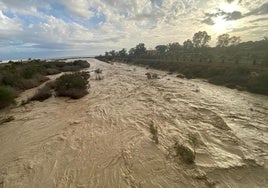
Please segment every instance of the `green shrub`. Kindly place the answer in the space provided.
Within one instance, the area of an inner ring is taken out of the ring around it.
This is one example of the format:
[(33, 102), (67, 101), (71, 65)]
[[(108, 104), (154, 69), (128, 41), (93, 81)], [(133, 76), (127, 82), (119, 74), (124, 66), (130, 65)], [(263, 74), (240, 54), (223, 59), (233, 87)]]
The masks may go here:
[(27, 79), (31, 79), (34, 75), (36, 73), (34, 69), (30, 67), (26, 67), (26, 68), (22, 70), (21, 75), (23, 78)]
[(56, 84), (55, 89), (57, 96), (61, 96), (68, 97), (75, 99), (81, 98), (82, 97), (88, 93), (87, 91), (88, 79), (86, 79), (85, 74), (87, 73), (83, 73), (77, 72), (78, 73), (67, 74), (63, 75), (59, 78), (56, 80)]
[(10, 88), (5, 87), (1, 86), (0, 87), (0, 109), (4, 108), (10, 105), (15, 103), (15, 100), (14, 100), (16, 96), (14, 91)]
[(268, 95), (268, 71), (262, 73), (261, 74), (249, 81), (248, 86), (249, 91), (257, 93), (262, 94)]
[(82, 68), (89, 68), (90, 66), (90, 64), (85, 60), (76, 60), (72, 62), (72, 65), (81, 67)]
[(52, 75), (60, 73), (60, 70), (59, 70), (55, 68), (47, 68), (46, 71), (47, 76), (48, 75)]
[(2, 84), (6, 86), (14, 87), (18, 88), (19, 87), (21, 83), (21, 79), (18, 74), (13, 73), (8, 71), (5, 71), (2, 76), (1, 81)]

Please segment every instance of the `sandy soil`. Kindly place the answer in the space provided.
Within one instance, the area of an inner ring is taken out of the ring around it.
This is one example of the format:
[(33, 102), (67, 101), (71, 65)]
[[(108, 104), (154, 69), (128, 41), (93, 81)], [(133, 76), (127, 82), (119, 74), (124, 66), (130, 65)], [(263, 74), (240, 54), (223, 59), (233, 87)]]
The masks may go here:
[[(101, 62), (94, 59), (88, 59), (91, 65), (90, 70), (98, 68), (103, 69), (104, 79), (96, 82), (94, 72), (91, 76), (89, 94), (80, 100), (72, 100), (65, 98), (51, 98), (43, 102), (32, 102), (24, 106), (0, 112), (2, 117), (14, 115), (15, 120), (0, 126), (0, 187), (34, 187), (71, 187), (108, 187), (203, 187), (268, 187), (268, 97), (230, 89), (209, 84), (201, 80), (186, 80), (158, 71), (116, 63), (112, 65)], [(189, 165), (184, 163), (181, 158), (175, 155), (174, 146), (175, 141), (189, 146), (189, 134), (193, 134), (198, 140), (195, 164)], [(152, 123), (158, 127), (159, 137), (159, 145), (152, 141), (149, 127)], [(148, 72), (157, 72), (161, 79), (147, 80), (145, 73)], [(27, 98), (34, 93), (34, 89), (24, 92), (19, 100)]]

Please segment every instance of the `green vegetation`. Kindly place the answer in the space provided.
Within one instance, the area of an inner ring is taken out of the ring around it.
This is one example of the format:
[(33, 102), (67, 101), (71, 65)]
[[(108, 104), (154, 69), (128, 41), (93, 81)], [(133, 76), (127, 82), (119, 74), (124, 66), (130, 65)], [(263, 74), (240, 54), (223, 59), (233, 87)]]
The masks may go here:
[(248, 87), (249, 91), (257, 93), (265, 94), (268, 95), (268, 72), (266, 72), (268, 71), (264, 72), (257, 76), (253, 78), (248, 81)]
[(159, 143), (158, 136), (158, 131), (157, 127), (152, 124), (151, 123), (149, 129), (150, 127), (150, 131), (152, 135), (152, 139), (157, 145)]
[(90, 76), (88, 72), (74, 72), (76, 73), (66, 74), (63, 75), (55, 81), (53, 82), (49, 82), (39, 89), (37, 91), (34, 96), (29, 100), (32, 100), (43, 101), (51, 97), (54, 89), (57, 96), (69, 97), (75, 99), (81, 98), (82, 97), (88, 93), (87, 90), (88, 80)]
[[(230, 88), (235, 88), (261, 94), (268, 95), (268, 84), (267, 80), (268, 70), (268, 57), (267, 53), (268, 49), (268, 42), (267, 37), (260, 41), (251, 41), (241, 43), (240, 37), (223, 34), (217, 37), (217, 47), (209, 47), (208, 44), (212, 37), (206, 31), (199, 31), (192, 36), (194, 38), (185, 40), (182, 45), (176, 42), (165, 45), (161, 44), (156, 46), (154, 50), (147, 50), (145, 44), (141, 43), (130, 49), (127, 54), (125, 49), (118, 52), (114, 51), (106, 52), (104, 56), (98, 56), (95, 58), (106, 62), (119, 61), (130, 64), (139, 65), (156, 69), (163, 70), (170, 72), (176, 72), (185, 75), (186, 78), (205, 78), (211, 83), (226, 86)], [(147, 75), (148, 78), (152, 76)]]
[[(61, 72), (78, 71), (84, 68), (88, 68), (90, 66), (88, 62), (83, 60), (77, 60), (70, 62), (57, 61), (53, 61), (49, 62), (44, 60), (31, 60), (23, 62), (14, 62), (10, 61), (9, 63), (0, 65), (0, 109), (4, 108), (8, 106), (13, 103), (15, 98), (17, 94), (25, 90), (38, 86), (42, 83), (48, 80), (47, 75), (56, 74)], [(41, 99), (41, 91), (44, 95), (45, 90), (40, 91), (40, 96), (34, 96)]]
[(63, 75), (59, 78), (56, 81), (55, 89), (57, 96), (60, 96), (69, 97), (73, 99), (77, 99), (82, 97), (86, 95), (88, 93), (87, 89), (89, 74), (85, 72), (81, 73), (80, 72), (76, 72), (76, 73), (67, 74)]
[(4, 108), (10, 105), (15, 103), (15, 99), (14, 101), (15, 96), (16, 96), (14, 91), (10, 88), (2, 86), (0, 86), (0, 109)]

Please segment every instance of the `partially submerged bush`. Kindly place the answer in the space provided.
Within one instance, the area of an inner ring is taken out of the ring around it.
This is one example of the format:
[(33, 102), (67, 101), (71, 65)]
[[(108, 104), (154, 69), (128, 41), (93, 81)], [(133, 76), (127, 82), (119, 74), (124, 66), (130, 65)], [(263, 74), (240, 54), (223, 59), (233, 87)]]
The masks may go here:
[(159, 143), (158, 136), (158, 131), (157, 127), (152, 124), (150, 124), (150, 131), (152, 135), (152, 139), (157, 145)]
[(0, 109), (3, 108), (4, 108), (10, 105), (15, 103), (15, 100), (14, 100), (16, 96), (14, 91), (11, 88), (0, 86)]
[(37, 90), (37, 91), (33, 97), (32, 96), (31, 100), (43, 101), (51, 97), (52, 96), (52, 92), (51, 88), (52, 90), (50, 83), (47, 84), (41, 88)]
[(96, 74), (101, 74), (102, 72), (103, 71), (99, 68), (94, 71)]
[(13, 121), (15, 118), (12, 116), (7, 117), (9, 118), (5, 118), (1, 120), (0, 121), (0, 125), (6, 123)]
[(158, 75), (155, 73), (151, 73), (147, 72), (145, 75), (147, 76), (147, 79), (158, 79)]
[(98, 68), (99, 69), (97, 69), (94, 71), (96, 75), (96, 80), (103, 80), (104, 77), (100, 74), (102, 74), (102, 70)]
[(151, 79), (152, 77), (150, 73), (146, 73), (145, 75), (147, 76), (147, 79)]
[(29, 99), (22, 100), (20, 103), (20, 106), (23, 106), (27, 104), (31, 101), (31, 98), (27, 98)]
[(87, 90), (88, 80), (85, 75), (89, 73), (85, 73), (76, 72), (78, 73), (67, 74), (63, 75), (59, 78), (56, 80), (56, 84), (55, 89), (57, 96), (61, 96), (68, 97), (75, 99), (81, 98), (81, 97), (85, 96), (88, 92)]
[(189, 164), (190, 164), (194, 163), (195, 157), (195, 152), (194, 152), (189, 148), (183, 145), (178, 143), (177, 141), (175, 144), (175, 147), (177, 155), (179, 155), (182, 159), (185, 162)]

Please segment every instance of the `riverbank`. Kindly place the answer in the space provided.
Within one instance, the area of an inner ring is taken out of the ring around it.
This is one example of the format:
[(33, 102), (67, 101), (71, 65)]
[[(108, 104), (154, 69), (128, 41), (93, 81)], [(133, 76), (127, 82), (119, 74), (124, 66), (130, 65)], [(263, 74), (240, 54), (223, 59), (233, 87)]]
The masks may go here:
[(11, 105), (11, 104), (15, 104), (15, 98), (22, 92), (29, 89), (36, 87), (49, 80), (48, 75), (54, 75), (58, 74), (62, 72), (72, 72), (81, 70), (90, 66), (87, 61), (77, 60), (66, 62), (57, 60), (53, 61), (39, 60), (28, 60), (30, 61), (18, 62), (10, 62), (6, 64), (2, 64), (0, 67), (0, 110)]
[[(144, 59), (129, 58), (125, 59), (114, 59), (121, 62), (133, 65), (138, 65), (155, 69), (167, 71), (170, 73), (179, 73), (185, 75), (185, 77), (190, 79), (194, 78), (198, 78), (207, 79), (211, 83), (228, 87), (229, 88), (249, 91), (249, 92), (261, 94), (268, 95), (268, 68), (263, 66), (240, 64), (235, 64), (211, 63), (201, 62), (197, 63), (191, 62), (186, 62), (168, 61), (153, 59)], [(97, 57), (97, 59), (107, 62), (112, 61), (104, 57)]]

